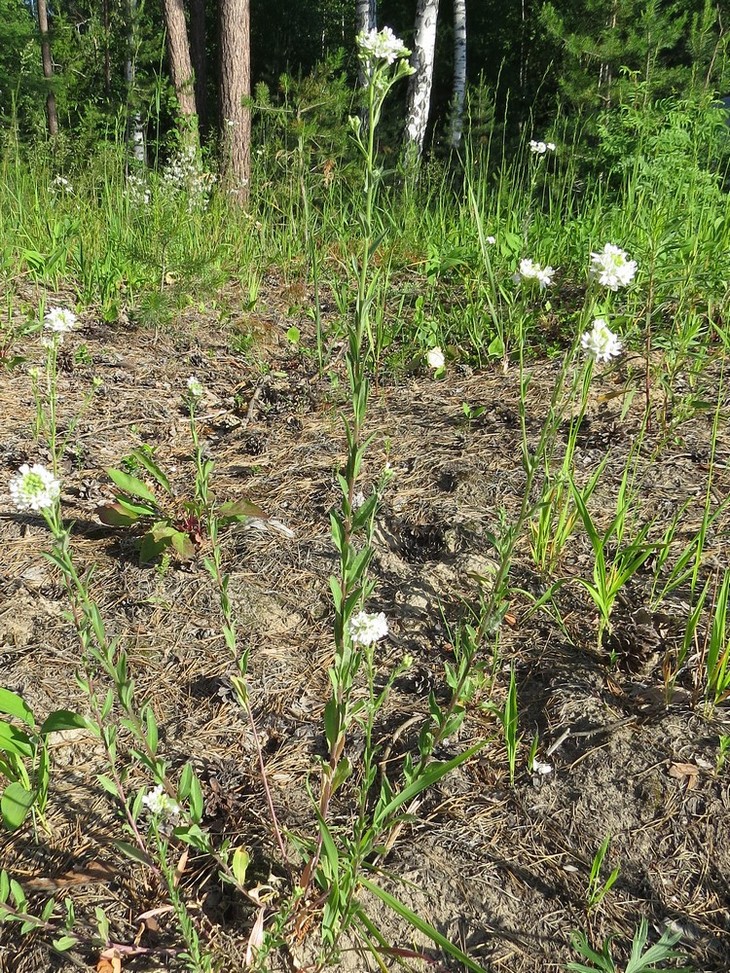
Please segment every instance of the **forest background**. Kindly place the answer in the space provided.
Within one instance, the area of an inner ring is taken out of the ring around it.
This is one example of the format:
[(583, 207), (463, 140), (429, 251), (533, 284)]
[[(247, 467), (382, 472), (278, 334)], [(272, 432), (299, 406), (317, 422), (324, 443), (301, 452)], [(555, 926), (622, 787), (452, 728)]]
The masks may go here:
[[(426, 108), (427, 126), (418, 142), (438, 154), (455, 142), (452, 108), (462, 111), (464, 80), (468, 78), (467, 123), (477, 138), (495, 118), (506, 121), (507, 139), (521, 137), (527, 118), (536, 129), (559, 112), (582, 127), (601, 110), (615, 106), (641, 82), (641, 98), (648, 101), (700, 91), (723, 94), (730, 86), (730, 69), (721, 53), (726, 29), (720, 4), (705, 0), (673, 3), (653, 0), (614, 0), (610, 7), (597, 0), (557, 0), (553, 3), (445, 0), (384, 0), (380, 3), (334, 0), (306, 3), (251, 3), (247, 0), (193, 0), (183, 14), (182, 1), (94, 0), (57, 0), (46, 10), (45, 0), (0, 0), (0, 130), (4, 137), (31, 144), (46, 138), (50, 97), (61, 142), (72, 143), (80, 158), (136, 126), (143, 128), (150, 164), (164, 163), (177, 139), (175, 118), (196, 109), (204, 148), (213, 156), (221, 151), (223, 52), (230, 32), (236, 33), (238, 68), (250, 56), (250, 74), (244, 80), (243, 107), (253, 107), (254, 146), (275, 138), (315, 137), (323, 161), (347, 150), (346, 116), (352, 112), (358, 66), (353, 41), (357, 28), (387, 24), (412, 48), (425, 21), (433, 20), (433, 85)], [(175, 76), (174, 18), (185, 16), (194, 79)], [(380, 139), (396, 148), (403, 134), (403, 103), (392, 102)], [(195, 109), (184, 104), (194, 83)], [(49, 44), (44, 66), (41, 56), (42, 40)], [(288, 110), (282, 117), (272, 110), (278, 106)], [(410, 87), (425, 83), (419, 75)]]

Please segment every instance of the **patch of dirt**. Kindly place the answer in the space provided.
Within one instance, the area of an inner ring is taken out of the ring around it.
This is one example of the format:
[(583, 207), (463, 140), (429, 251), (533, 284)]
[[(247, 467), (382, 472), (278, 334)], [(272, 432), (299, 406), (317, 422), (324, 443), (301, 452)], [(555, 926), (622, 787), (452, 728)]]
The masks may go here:
[[(427, 793), (384, 863), (383, 887), (471, 953), (487, 971), (558, 971), (569, 957), (570, 931), (584, 928), (596, 944), (613, 932), (626, 944), (642, 917), (650, 921), (654, 941), (667, 922), (677, 923), (698, 972), (726, 973), (730, 966), (730, 770), (717, 768), (718, 738), (730, 732), (726, 705), (706, 715), (697, 685), (700, 646), (693, 646), (669, 701), (664, 693), (664, 672), (681, 645), (688, 608), (686, 586), (654, 606), (650, 563), (623, 590), (610, 637), (597, 646), (595, 611), (575, 583), (556, 594), (562, 620), (530, 609), (553, 579), (536, 573), (526, 535), (517, 546), (509, 611), (497, 657), (483, 659), (485, 679), (461, 731), (437, 755), (447, 760), (478, 740), (489, 740), (481, 752)], [(191, 759), (205, 788), (205, 828), (250, 849), (254, 879), (284, 889), (286, 882), (272, 838), (252, 734), (233, 692), (234, 666), (222, 637), (217, 599), (201, 560), (139, 567), (133, 536), (101, 526), (94, 509), (112, 494), (104, 470), (141, 445), (150, 445), (182, 497), (191, 488), (191, 448), (181, 394), (191, 373), (204, 382), (203, 440), (215, 466), (214, 489), (221, 499), (249, 498), (296, 533), (292, 541), (279, 532), (232, 528), (222, 540), (241, 644), (250, 652), (250, 690), (273, 798), (285, 830), (307, 833), (315, 817), (305, 782), (316, 788), (333, 647), (328, 576), (337, 568), (327, 518), (339, 495), (335, 477), (345, 457), (338, 386), (317, 374), (313, 356), (293, 353), (284, 336), (294, 322), (307, 337), (308, 322), (267, 313), (266, 361), (234, 353), (216, 320), (189, 317), (171, 334), (105, 326), (88, 315), (66, 345), (59, 385), (59, 414), (67, 429), (98, 376), (102, 385), (70, 435), (62, 472), (64, 516), (74, 525), (74, 552), (81, 569), (94, 570), (92, 588), (110, 632), (123, 638), (139, 698), (152, 701), (171, 774)], [(368, 430), (373, 435), (360, 486), (367, 496), (388, 462), (394, 474), (375, 524), (373, 573), (379, 583), (368, 607), (388, 614), (392, 635), (378, 647), (379, 679), (409, 653), (413, 667), (398, 679), (375, 731), (391, 760), (416, 750), (431, 691), (445, 700), (444, 664), (453, 661), (455, 631), (494, 574), (496, 553), (490, 537), (519, 510), (525, 481), (521, 460), (517, 373), (449, 368), (444, 382), (420, 374), (382, 384), (371, 396)], [(78, 915), (90, 923), (97, 905), (107, 911), (115, 940), (152, 950), (124, 968), (154, 970), (161, 950), (179, 948), (163, 889), (148, 870), (118, 853), (121, 821), (96, 775), (107, 772), (104, 752), (91, 737), (72, 734), (54, 739), (52, 790), (46, 825), (0, 834), (1, 865), (24, 886), (36, 911), (50, 897), (73, 897)], [(664, 428), (658, 402), (652, 429), (641, 436), (643, 375), (621, 363), (597, 372), (576, 452), (576, 478), (583, 483), (606, 455), (610, 457), (589, 506), (603, 528), (609, 523), (628, 451), (637, 457), (636, 495), (628, 529), (655, 517), (654, 540), (686, 502), (679, 533), (685, 544), (697, 528), (707, 487), (713, 414), (698, 412), (676, 427)], [(56, 708), (86, 709), (75, 676), (79, 656), (57, 571), (42, 555), (48, 536), (40, 518), (13, 513), (6, 493), (0, 517), (0, 663), (3, 687), (22, 693), (39, 718)], [(216, 880), (212, 863), (191, 853), (180, 886), (204, 938), (227, 966), (240, 968), (255, 912)], [(4, 373), (0, 397), (0, 478), (5, 484), (22, 462), (47, 462), (48, 454), (33, 438), (35, 408), (24, 369)], [(40, 932), (20, 938), (16, 925), (0, 925), (0, 972), (79, 969), (48, 951)], [(368, 896), (369, 911), (393, 948), (426, 953), (431, 971), (458, 968), (402, 920)], [(503, 704), (512, 665), (517, 675), (522, 740), (513, 788), (501, 731), (486, 703)], [(548, 361), (535, 364), (529, 392), (528, 436), (536, 441), (559, 366)], [(592, 858), (607, 834), (612, 840), (604, 875), (620, 864), (619, 880), (597, 909), (586, 911), (586, 891)], [(702, 578), (727, 568), (728, 514), (723, 512), (711, 526)], [(556, 577), (592, 576), (591, 551), (582, 531), (575, 531)], [(728, 497), (730, 442), (723, 422), (714, 458), (713, 497)], [(375, 970), (374, 959), (345, 941), (338, 970)], [(717, 400), (720, 364), (706, 369), (694, 399)], [(526, 753), (535, 732), (548, 775), (527, 772)], [(334, 822), (348, 821), (354, 786), (344, 785), (334, 805)], [(37, 340), (27, 339), (20, 349), (32, 364), (43, 360)], [(78, 949), (83, 969), (98, 959), (98, 949)], [(75, 365), (74, 351), (83, 341), (92, 364)], [(462, 403), (484, 407), (478, 418), (466, 420)], [(362, 740), (353, 734), (349, 755), (356, 765)], [(148, 786), (136, 772), (128, 789)]]

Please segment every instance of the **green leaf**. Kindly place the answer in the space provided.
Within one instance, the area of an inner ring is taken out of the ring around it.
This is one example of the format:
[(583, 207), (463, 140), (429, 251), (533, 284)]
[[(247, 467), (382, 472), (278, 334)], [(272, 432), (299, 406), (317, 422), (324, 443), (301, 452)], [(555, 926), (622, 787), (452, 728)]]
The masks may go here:
[(497, 335), (491, 342), (488, 347), (487, 351), (490, 356), (499, 357), (504, 356), (505, 350), (504, 342), (501, 336)]
[(170, 544), (182, 560), (188, 560), (195, 556), (195, 546), (187, 533), (180, 531), (176, 531), (170, 535), (169, 540)]
[(8, 873), (4, 870), (0, 870), (0, 903), (5, 903), (8, 899), (10, 891), (10, 883)]
[(217, 510), (217, 515), (223, 518), (240, 519), (254, 518), (267, 520), (268, 516), (261, 508), (251, 501), (244, 498), (236, 501), (229, 501), (220, 505)]
[(374, 883), (360, 876), (360, 884), (382, 901), (385, 905), (433, 942), (442, 948), (451, 957), (474, 973), (486, 973), (485, 969), (470, 959), (467, 955), (432, 926), (394, 897)]
[(35, 793), (28, 790), (19, 782), (12, 782), (5, 790), (0, 800), (0, 813), (3, 823), (8, 830), (13, 831), (20, 827), (35, 802)]
[(52, 945), (55, 950), (59, 952), (63, 952), (67, 951), (77, 944), (79, 942), (74, 936), (66, 935), (52, 941)]
[(198, 777), (193, 773), (191, 782), (191, 786), (189, 800), (191, 817), (195, 824), (199, 824), (203, 816), (204, 806), (204, 802), (202, 788)]
[(154, 492), (140, 480), (135, 477), (120, 470), (112, 468), (108, 468), (106, 472), (115, 484), (124, 492), (143, 500), (146, 500), (156, 505), (157, 501)]
[(119, 797), (119, 793), (117, 786), (111, 778), (106, 776), (106, 774), (97, 774), (96, 778), (107, 793), (112, 795), (112, 797)]
[(234, 876), (241, 887), (245, 887), (245, 882), (247, 870), (250, 862), (250, 856), (247, 850), (243, 846), (235, 849), (232, 859), (231, 865)]
[(152, 532), (148, 532), (143, 536), (140, 547), (139, 560), (140, 565), (146, 564), (162, 554), (169, 545), (169, 538), (166, 537), (159, 540), (156, 539)]
[(32, 728), (35, 726), (35, 719), (32, 711), (22, 698), (22, 697), (4, 688), (0, 688), (0, 713), (4, 713), (15, 717), (21, 720)]
[(139, 847), (122, 840), (113, 840), (112, 843), (122, 854), (133, 860), (150, 867), (153, 867), (153, 862)]
[(168, 494), (173, 494), (169, 480), (163, 472), (144, 449), (136, 449), (131, 453), (135, 458), (155, 480)]
[(44, 722), (40, 729), (41, 735), (46, 735), (52, 732), (81, 728), (83, 729), (87, 728), (87, 722), (85, 718), (79, 714), (66, 710), (59, 710), (51, 713)]
[(13, 754), (22, 757), (32, 757), (36, 748), (28, 735), (13, 725), (1, 720), (0, 721), (0, 751)]

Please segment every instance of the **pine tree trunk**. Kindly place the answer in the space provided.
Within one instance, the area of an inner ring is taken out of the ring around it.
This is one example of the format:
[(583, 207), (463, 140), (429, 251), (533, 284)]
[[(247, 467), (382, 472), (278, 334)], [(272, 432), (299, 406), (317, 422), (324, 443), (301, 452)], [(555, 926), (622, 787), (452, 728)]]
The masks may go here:
[(457, 149), (460, 145), (463, 129), (463, 116), (466, 81), (467, 55), (466, 46), (466, 0), (453, 0), (454, 30), (454, 61), (453, 92), (451, 109), (450, 144), (452, 148)]
[(249, 0), (220, 0), (221, 114), (221, 142), (222, 148), (221, 171), (221, 181), (231, 200), (242, 205), (248, 200), (250, 168), (251, 114), (247, 102), (250, 95), (250, 45)]
[(438, 8), (438, 0), (418, 0), (416, 13), (414, 45), (412, 63), (416, 72), (409, 77), (404, 145), (407, 164), (417, 165), (422, 154), (429, 113), (433, 74)]
[(190, 0), (191, 54), (195, 77), (195, 99), (201, 133), (205, 135), (208, 130), (207, 88), (206, 30), (205, 0)]
[(194, 76), (190, 54), (185, 15), (182, 0), (163, 0), (163, 10), (166, 30), (170, 73), (177, 98), (181, 119), (184, 124), (181, 134), (186, 142), (198, 145), (197, 120), (194, 85)]
[(49, 84), (49, 88), (46, 99), (46, 111), (49, 135), (54, 138), (58, 133), (58, 121), (54, 91), (50, 87), (53, 76), (53, 67), (49, 34), (47, 7), (46, 0), (37, 0), (37, 6), (39, 29), (41, 40), (41, 50), (43, 71), (44, 77)]

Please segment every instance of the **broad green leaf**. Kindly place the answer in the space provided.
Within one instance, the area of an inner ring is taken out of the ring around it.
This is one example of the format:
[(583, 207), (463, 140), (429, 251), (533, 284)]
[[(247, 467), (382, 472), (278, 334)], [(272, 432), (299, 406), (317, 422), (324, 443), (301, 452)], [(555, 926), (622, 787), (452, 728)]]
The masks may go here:
[(150, 531), (143, 536), (140, 547), (139, 560), (140, 565), (148, 563), (162, 554), (169, 545), (168, 538), (157, 540)]
[(87, 727), (87, 722), (85, 718), (79, 714), (65, 710), (59, 710), (51, 713), (44, 722), (39, 731), (43, 735), (53, 732)]
[(32, 757), (34, 753), (34, 745), (28, 735), (13, 725), (1, 720), (0, 721), (0, 751), (17, 755), (23, 757)]
[(236, 501), (229, 501), (220, 505), (217, 510), (217, 516), (224, 518), (245, 518), (268, 519), (268, 515), (256, 504), (246, 499), (241, 499)]
[(170, 544), (182, 560), (188, 560), (195, 556), (195, 547), (188, 534), (181, 531), (175, 531), (170, 537)]
[(4, 688), (0, 688), (0, 713), (5, 713), (20, 719), (32, 728), (35, 726), (35, 719), (32, 711), (22, 698), (22, 697)]
[(133, 476), (115, 468), (108, 468), (106, 472), (115, 484), (123, 491), (141, 499), (146, 500), (156, 505), (157, 501), (154, 492), (140, 480)]
[(234, 876), (241, 887), (245, 886), (246, 873), (250, 862), (250, 855), (246, 849), (242, 847), (237, 847), (233, 854), (231, 865)]
[(66, 935), (52, 941), (52, 945), (55, 950), (59, 952), (63, 952), (67, 951), (77, 944), (79, 942), (74, 936)]
[(20, 827), (35, 801), (35, 794), (18, 782), (12, 782), (5, 790), (0, 799), (0, 812), (4, 826), (9, 830), (13, 831)]

